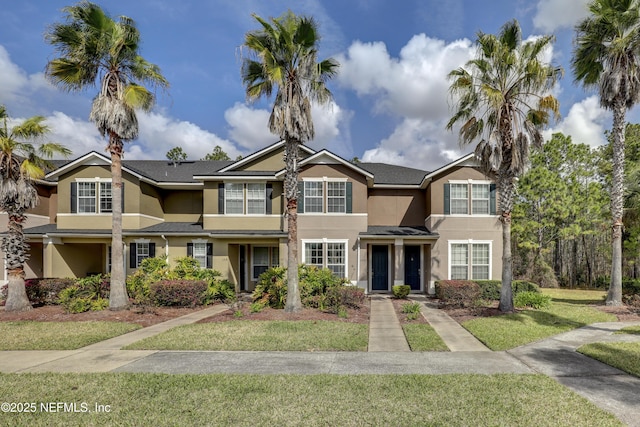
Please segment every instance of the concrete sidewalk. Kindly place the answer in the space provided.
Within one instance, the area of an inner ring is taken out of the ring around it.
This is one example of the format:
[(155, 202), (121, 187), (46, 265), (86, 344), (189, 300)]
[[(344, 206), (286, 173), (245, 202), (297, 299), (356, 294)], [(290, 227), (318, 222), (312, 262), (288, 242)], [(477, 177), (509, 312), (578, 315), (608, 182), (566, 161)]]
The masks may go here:
[(225, 310), (226, 306), (216, 306), (76, 350), (66, 351), (0, 351), (0, 371), (5, 373), (28, 372), (138, 372), (200, 374), (213, 373), (298, 374), (452, 374), (540, 373), (550, 376), (631, 426), (640, 426), (640, 406), (636, 403), (640, 393), (640, 379), (581, 355), (574, 350), (584, 343), (621, 341), (640, 342), (640, 336), (626, 335), (613, 335), (615, 331), (632, 323), (607, 323), (595, 324), (508, 351), (491, 352), (442, 311), (430, 305), (429, 300), (422, 296), (411, 296), (422, 304), (422, 312), (452, 351), (448, 352), (410, 352), (391, 302), (387, 296), (372, 296), (369, 352), (239, 352), (187, 351), (141, 351), (119, 350), (123, 346), (183, 324), (192, 323)]

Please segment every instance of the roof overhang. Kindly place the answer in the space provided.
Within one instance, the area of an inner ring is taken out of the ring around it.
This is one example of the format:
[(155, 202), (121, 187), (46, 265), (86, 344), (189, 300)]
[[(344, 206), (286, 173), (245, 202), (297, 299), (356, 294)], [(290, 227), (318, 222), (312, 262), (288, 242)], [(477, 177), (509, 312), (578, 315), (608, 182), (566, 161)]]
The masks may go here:
[[(374, 175), (367, 171), (331, 152), (325, 149), (323, 149), (308, 157), (299, 162), (299, 167), (301, 167), (312, 164), (337, 164), (342, 165), (364, 176), (369, 181), (373, 184)], [(276, 177), (284, 176), (286, 171), (284, 169), (276, 173)]]
[[(257, 159), (269, 153), (277, 150), (285, 146), (285, 140), (280, 141), (252, 154), (233, 163), (223, 168), (218, 171), (220, 173), (228, 172), (232, 171)], [(307, 146), (300, 143), (299, 149), (311, 155), (315, 153), (315, 151)]]
[(429, 182), (436, 176), (445, 172), (449, 169), (456, 167), (468, 166), (469, 167), (479, 167), (479, 163), (476, 158), (474, 153), (470, 153), (428, 174), (424, 177), (420, 187), (425, 188)]

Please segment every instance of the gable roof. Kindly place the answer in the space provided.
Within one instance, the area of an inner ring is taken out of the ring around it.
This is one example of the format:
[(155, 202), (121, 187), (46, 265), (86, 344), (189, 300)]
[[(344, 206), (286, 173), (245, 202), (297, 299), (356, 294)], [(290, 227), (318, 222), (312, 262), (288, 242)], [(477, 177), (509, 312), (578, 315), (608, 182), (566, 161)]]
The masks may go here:
[(402, 166), (380, 163), (363, 163), (365, 162), (357, 164), (361, 168), (368, 171), (374, 175), (374, 186), (394, 186), (403, 185), (420, 186), (425, 176), (429, 173), (428, 171)]
[[(348, 161), (337, 155), (323, 148), (322, 150), (315, 153), (299, 162), (299, 167), (301, 167), (310, 164), (339, 164), (351, 169), (364, 176), (369, 180), (373, 180), (374, 175), (370, 172), (361, 168), (357, 165)], [(284, 169), (276, 173), (276, 177), (283, 176), (285, 172)]]
[[(229, 172), (236, 169), (261, 157), (279, 149), (284, 147), (286, 141), (282, 140), (239, 160), (232, 163), (224, 167), (219, 170), (220, 173), (224, 173)], [(316, 152), (314, 150), (303, 144), (299, 144), (300, 149), (310, 154), (314, 154)]]

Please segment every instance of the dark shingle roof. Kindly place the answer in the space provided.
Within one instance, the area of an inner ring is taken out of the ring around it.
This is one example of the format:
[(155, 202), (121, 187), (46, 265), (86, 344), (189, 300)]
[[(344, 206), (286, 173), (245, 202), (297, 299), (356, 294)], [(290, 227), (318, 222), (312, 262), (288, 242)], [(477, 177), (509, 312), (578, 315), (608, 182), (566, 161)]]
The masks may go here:
[(438, 237), (439, 235), (430, 231), (425, 227), (421, 226), (368, 226), (367, 231), (359, 234), (362, 236), (367, 236), (412, 237)]
[(375, 184), (406, 185), (420, 185), (423, 179), (429, 172), (427, 171), (402, 166), (380, 163), (356, 163), (357, 166), (373, 174)]

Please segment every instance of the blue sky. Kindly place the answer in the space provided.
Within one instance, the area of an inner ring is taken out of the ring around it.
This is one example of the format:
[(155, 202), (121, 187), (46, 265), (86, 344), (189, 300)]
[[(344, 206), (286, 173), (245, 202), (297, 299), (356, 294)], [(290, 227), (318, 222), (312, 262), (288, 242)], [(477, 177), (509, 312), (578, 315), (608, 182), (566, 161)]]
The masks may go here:
[[(611, 115), (599, 107), (596, 95), (574, 84), (569, 65), (574, 24), (586, 16), (586, 0), (399, 0), (301, 1), (281, 0), (114, 0), (98, 2), (111, 16), (126, 15), (136, 20), (143, 42), (141, 55), (159, 66), (171, 85), (167, 94), (159, 94), (157, 106), (151, 114), (140, 113), (140, 138), (127, 145), (125, 159), (162, 159), (171, 147), (182, 146), (191, 159), (199, 159), (219, 145), (233, 157), (247, 154), (278, 140), (266, 129), (271, 100), (246, 104), (240, 73), (244, 33), (259, 27), (250, 14), (276, 18), (288, 9), (298, 14), (311, 15), (318, 21), (322, 37), (320, 58), (335, 57), (341, 64), (338, 77), (329, 84), (335, 98), (331, 106), (313, 108), (316, 137), (310, 144), (314, 149), (326, 148), (344, 157), (406, 165), (429, 171), (470, 151), (459, 147), (456, 133), (443, 129), (450, 116), (447, 73), (465, 63), (474, 53), (473, 42), (478, 31), (495, 34), (508, 19), (518, 19), (525, 38), (551, 33), (558, 37), (549, 58), (565, 68), (565, 76), (555, 90), (561, 104), (562, 119), (546, 132), (563, 131), (576, 141), (596, 146), (604, 143), (603, 131), (610, 128)], [(0, 101), (16, 119), (43, 114), (52, 128), (51, 139), (71, 147), (75, 158), (91, 150), (102, 152), (105, 143), (87, 118), (95, 89), (79, 94), (63, 93), (43, 79), (44, 64), (55, 54), (42, 35), (49, 24), (63, 19), (62, 8), (73, 3), (67, 0), (25, 0), (5, 2), (0, 12)], [(633, 110), (629, 121), (638, 115)]]

